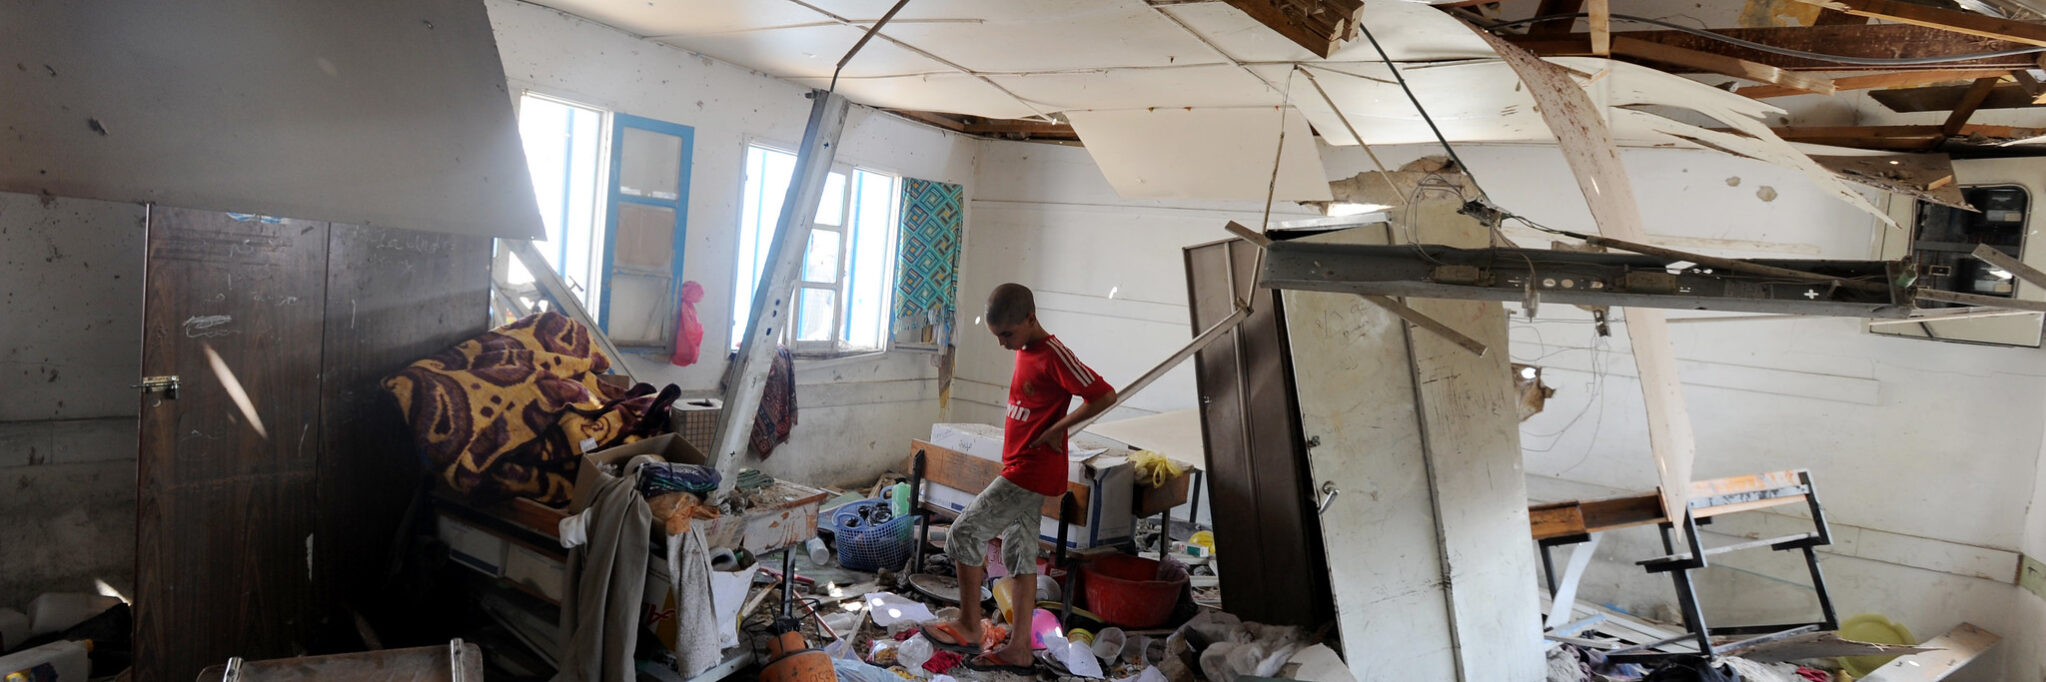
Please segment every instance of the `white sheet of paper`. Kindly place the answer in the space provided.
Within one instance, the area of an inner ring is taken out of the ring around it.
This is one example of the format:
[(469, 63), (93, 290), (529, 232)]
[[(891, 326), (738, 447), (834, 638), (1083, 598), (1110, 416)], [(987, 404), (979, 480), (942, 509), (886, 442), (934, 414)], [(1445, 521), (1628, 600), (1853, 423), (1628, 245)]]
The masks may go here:
[(923, 604), (889, 592), (867, 593), (864, 598), (870, 609), (870, 615), (876, 624), (883, 627), (889, 627), (899, 623), (921, 623), (935, 620), (936, 616)]

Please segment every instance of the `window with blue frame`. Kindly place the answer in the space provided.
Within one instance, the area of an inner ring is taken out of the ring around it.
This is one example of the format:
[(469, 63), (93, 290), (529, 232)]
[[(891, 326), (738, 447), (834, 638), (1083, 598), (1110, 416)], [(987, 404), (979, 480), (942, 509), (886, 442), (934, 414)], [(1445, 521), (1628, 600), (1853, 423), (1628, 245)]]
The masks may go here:
[[(529, 92), (521, 97), (519, 110), (521, 135), (547, 234), (547, 242), (536, 246), (618, 347), (667, 350), (673, 346), (682, 278), (693, 133), (692, 127), (603, 110)], [(514, 286), (531, 282), (531, 275), (513, 260), (504, 279)]]
[[(804, 251), (794, 302), (795, 323), (784, 342), (800, 354), (821, 355), (867, 352), (885, 349), (899, 221), (900, 177), (880, 171), (840, 164), (829, 173)], [(733, 297), (734, 318), (727, 345), (735, 350), (751, 315), (753, 297), (795, 165), (795, 154), (755, 143), (747, 148), (737, 271)]]

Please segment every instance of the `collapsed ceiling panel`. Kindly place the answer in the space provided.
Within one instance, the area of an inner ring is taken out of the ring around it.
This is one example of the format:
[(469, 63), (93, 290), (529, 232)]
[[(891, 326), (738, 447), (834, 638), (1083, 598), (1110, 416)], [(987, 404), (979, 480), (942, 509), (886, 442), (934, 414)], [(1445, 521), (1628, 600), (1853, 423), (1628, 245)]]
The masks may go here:
[[(1077, 18), (1102, 13), (1116, 13), (1148, 7), (1143, 0), (1030, 0), (1026, 2), (988, 2), (984, 0), (914, 0), (906, 5), (891, 22), (907, 20), (935, 20), (1005, 22), (1020, 20), (1033, 21), (1056, 17)], [(879, 18), (894, 4), (896, 0), (802, 0), (804, 4), (845, 18), (864, 21)]]
[[(838, 85), (839, 91), (863, 103), (880, 108), (920, 111), (942, 111), (998, 119), (1016, 119), (1051, 113), (1053, 109), (1030, 106), (976, 76), (954, 72), (927, 75), (841, 79)], [(820, 89), (829, 86), (830, 76), (790, 78), (797, 84)]]
[[(830, 24), (768, 30), (668, 38), (663, 41), (720, 59), (750, 66), (780, 77), (830, 77), (838, 60), (865, 34), (862, 29), (840, 24)], [(872, 40), (845, 68), (841, 78), (857, 78), (958, 72), (952, 67), (886, 40)]]
[[(1532, 101), (1506, 64), (1495, 59), (1421, 67), (1409, 66), (1401, 68), (1416, 96), (1448, 139), (1457, 142), (1523, 142), (1555, 139), (1534, 109)], [(1292, 101), (1312, 122), (1327, 144), (1356, 145), (1347, 128), (1354, 127), (1373, 145), (1434, 143), (1436, 138), (1384, 65), (1370, 62), (1305, 66), (1306, 72), (1293, 77)], [(1287, 65), (1256, 67), (1268, 77), (1284, 81)], [(1341, 118), (1314, 87), (1317, 83), (1341, 111)]]
[(1243, 69), (1228, 65), (1206, 65), (1166, 69), (1122, 69), (1073, 73), (994, 76), (989, 77), (1012, 92), (1050, 111), (1077, 109), (1107, 110), (1158, 107), (1228, 107), (1250, 105), (1279, 105), (1284, 99), (1280, 91)]
[(1196, 37), (1152, 9), (1140, 5), (1134, 8), (1094, 11), (1081, 14), (1043, 16), (996, 23), (892, 23), (884, 29), (886, 33), (974, 71), (985, 73), (1051, 72), (1068, 70), (1128, 67), (1158, 67), (1226, 62)]
[[(1122, 111), (1075, 111), (1067, 114), (1090, 154), (1119, 195), (1128, 198), (1162, 199), (1265, 200), (1269, 189), (1277, 200), (1329, 200), (1331, 195), (1307, 121), (1294, 109), (1274, 107), (1216, 109), (1169, 109)], [(1280, 149), (1283, 120), (1283, 150), (1277, 152), (1276, 190), (1272, 190), (1275, 151)]]
[(794, 3), (784, 2), (731, 2), (727, 0), (640, 0), (632, 2), (618, 2), (614, 0), (547, 0), (541, 4), (643, 36), (656, 38), (686, 34), (708, 34), (741, 31), (771, 27), (816, 24), (827, 20), (823, 15)]
[[(1363, 25), (1369, 27), (1393, 60), (1408, 61), (1495, 57), (1483, 42), (1460, 27), (1455, 19), (1428, 5), (1410, 2), (1367, 2), (1363, 11)], [(1222, 2), (1164, 6), (1159, 11), (1169, 12), (1233, 58), (1244, 63), (1310, 61), (1318, 57), (1244, 13)], [(1329, 57), (1329, 61), (1378, 60), (1378, 53), (1362, 38), (1341, 47)]]

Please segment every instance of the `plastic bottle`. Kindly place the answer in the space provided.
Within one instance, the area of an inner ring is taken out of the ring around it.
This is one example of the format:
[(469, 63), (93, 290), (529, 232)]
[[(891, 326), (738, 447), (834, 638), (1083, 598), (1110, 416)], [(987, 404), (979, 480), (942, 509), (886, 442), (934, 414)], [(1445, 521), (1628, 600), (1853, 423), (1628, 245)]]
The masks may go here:
[(891, 488), (889, 493), (891, 509), (896, 517), (907, 516), (910, 512), (910, 486), (906, 483), (897, 483)]
[(88, 678), (91, 666), (89, 656), (91, 649), (91, 640), (57, 641), (0, 658), (0, 680), (7, 682), (85, 682)]
[(913, 674), (919, 677), (926, 677), (929, 673), (923, 669), (923, 665), (934, 656), (933, 644), (922, 635), (918, 634), (903, 642), (897, 650), (897, 659), (900, 664)]

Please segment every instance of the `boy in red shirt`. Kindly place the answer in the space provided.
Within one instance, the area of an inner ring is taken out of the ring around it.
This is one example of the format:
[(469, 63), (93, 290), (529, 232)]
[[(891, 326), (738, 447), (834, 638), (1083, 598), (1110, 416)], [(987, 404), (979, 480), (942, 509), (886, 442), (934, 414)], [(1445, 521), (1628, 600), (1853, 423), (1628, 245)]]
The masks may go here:
[[(987, 327), (1005, 349), (1017, 351), (1005, 421), (1002, 475), (981, 492), (956, 520), (947, 539), (946, 550), (957, 566), (962, 605), (957, 621), (932, 623), (925, 635), (942, 648), (974, 651), (981, 640), (981, 587), (984, 583), (987, 541), (1002, 538), (1002, 558), (1015, 580), (1010, 581), (1012, 613), (1007, 644), (996, 650), (981, 653), (967, 661), (972, 669), (1029, 673), (1033, 664), (1029, 623), (1034, 612), (1040, 511), (1047, 497), (1063, 494), (1067, 487), (1067, 429), (1108, 409), (1116, 401), (1116, 391), (1037, 322), (1031, 289), (1011, 282), (996, 287), (989, 296), (985, 318)], [(1085, 401), (1079, 409), (1067, 413), (1073, 396)]]

